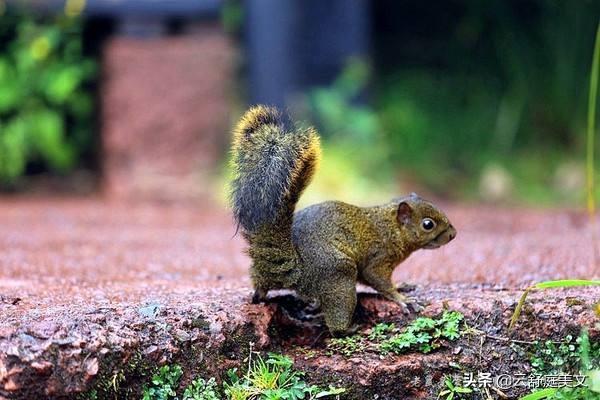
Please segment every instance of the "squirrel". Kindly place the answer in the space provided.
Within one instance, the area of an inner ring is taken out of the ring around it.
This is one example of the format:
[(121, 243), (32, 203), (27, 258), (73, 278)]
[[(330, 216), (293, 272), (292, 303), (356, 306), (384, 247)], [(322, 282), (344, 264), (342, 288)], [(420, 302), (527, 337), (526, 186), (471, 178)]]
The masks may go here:
[(295, 212), (296, 203), (314, 175), (321, 157), (320, 139), (314, 127), (303, 128), (292, 125), (276, 108), (259, 105), (249, 109), (233, 130), (231, 200), (234, 218), (249, 246), (248, 253), (252, 259), (251, 277), (255, 291), (252, 299), (254, 303), (265, 301), (269, 290), (292, 289), (301, 297), (319, 301), (328, 328), (333, 336), (349, 334), (357, 301), (356, 282), (370, 286), (386, 298), (399, 304), (404, 312), (408, 312), (407, 304), (416, 301), (399, 293), (391, 280), (393, 269), (417, 249), (435, 249), (451, 241), (456, 235), (456, 230), (445, 214), (432, 204), (413, 193), (406, 197), (393, 199), (387, 204), (371, 207), (359, 207), (339, 201), (326, 201)]

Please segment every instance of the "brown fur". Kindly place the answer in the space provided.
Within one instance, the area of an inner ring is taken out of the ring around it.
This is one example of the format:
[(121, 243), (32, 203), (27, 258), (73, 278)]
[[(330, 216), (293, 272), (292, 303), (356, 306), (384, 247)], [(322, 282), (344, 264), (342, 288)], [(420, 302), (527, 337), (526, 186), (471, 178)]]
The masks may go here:
[[(454, 239), (456, 231), (444, 213), (428, 202), (413, 194), (376, 207), (359, 207), (336, 201), (317, 204), (294, 213), (296, 202), (313, 175), (320, 155), (319, 139), (313, 128), (287, 131), (280, 121), (278, 112), (270, 108), (259, 106), (249, 110), (234, 130), (233, 162), (236, 173), (232, 186), (232, 196), (234, 213), (250, 246), (249, 253), (252, 259), (251, 276), (256, 290), (254, 300), (261, 301), (271, 289), (294, 289), (302, 296), (319, 300), (324, 313), (327, 326), (333, 334), (344, 334), (349, 330), (356, 304), (356, 282), (359, 281), (372, 287), (387, 298), (405, 307), (410, 300), (399, 294), (390, 280), (394, 268), (416, 250), (423, 248), (436, 248)], [(431, 219), (434, 227), (428, 230), (423, 227), (425, 219)], [(253, 187), (243, 187), (244, 182), (252, 182)], [(275, 160), (265, 160), (266, 156), (274, 156)]]

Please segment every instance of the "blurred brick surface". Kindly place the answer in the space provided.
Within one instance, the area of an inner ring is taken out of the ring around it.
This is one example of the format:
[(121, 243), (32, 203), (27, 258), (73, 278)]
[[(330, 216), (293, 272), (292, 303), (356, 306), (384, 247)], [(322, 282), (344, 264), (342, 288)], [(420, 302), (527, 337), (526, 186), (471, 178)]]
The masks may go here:
[(102, 101), (103, 171), (103, 189), (111, 197), (126, 198), (174, 199), (200, 197), (209, 192), (207, 181), (226, 140), (228, 125), (228, 93), (232, 79), (234, 52), (233, 46), (217, 24), (206, 24), (194, 29), (193, 33), (177, 36), (150, 38), (115, 37), (108, 42), (104, 50)]

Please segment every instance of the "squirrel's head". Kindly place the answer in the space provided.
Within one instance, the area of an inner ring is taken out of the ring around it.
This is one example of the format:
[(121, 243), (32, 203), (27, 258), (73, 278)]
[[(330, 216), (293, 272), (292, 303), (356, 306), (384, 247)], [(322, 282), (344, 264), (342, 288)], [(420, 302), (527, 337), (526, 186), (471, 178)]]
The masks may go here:
[(430, 249), (434, 249), (446, 244), (456, 237), (457, 232), (445, 214), (431, 203), (421, 198), (413, 192), (409, 197), (397, 199), (393, 202), (395, 206), (396, 219), (402, 231), (408, 234), (412, 239), (417, 248)]

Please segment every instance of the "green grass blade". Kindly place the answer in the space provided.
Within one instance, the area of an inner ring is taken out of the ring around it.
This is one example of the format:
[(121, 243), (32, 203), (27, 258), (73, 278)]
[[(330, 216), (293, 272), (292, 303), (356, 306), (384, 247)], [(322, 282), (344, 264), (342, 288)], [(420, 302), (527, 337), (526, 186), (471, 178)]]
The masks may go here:
[(594, 144), (595, 122), (595, 118), (597, 95), (599, 69), (600, 47), (600, 22), (597, 28), (593, 57), (592, 66), (590, 73), (590, 83), (588, 103), (587, 138), (587, 155), (586, 160), (587, 180), (587, 206), (590, 216), (593, 216), (595, 212), (594, 185)]
[(528, 294), (532, 289), (532, 287), (528, 287), (524, 292), (519, 300), (519, 301), (511, 318), (511, 320), (508, 329), (510, 332), (514, 327), (518, 319), (519, 318), (524, 304)]
[(536, 400), (547, 399), (556, 394), (557, 390), (558, 389), (552, 388), (549, 388), (538, 391), (537, 391), (522, 397), (518, 400)]
[(522, 295), (513, 313), (508, 329), (510, 332), (514, 327), (519, 317), (526, 299), (530, 291), (534, 289), (540, 289), (563, 288), (571, 287), (594, 286), (600, 286), (600, 281), (596, 280), (580, 280), (572, 279), (570, 280), (560, 280), (540, 282), (527, 288)]
[(552, 281), (541, 282), (534, 285), (533, 284), (533, 288), (539, 289), (556, 288), (577, 287), (584, 286), (591, 286), (600, 285), (600, 281), (594, 280), (556, 280)]

